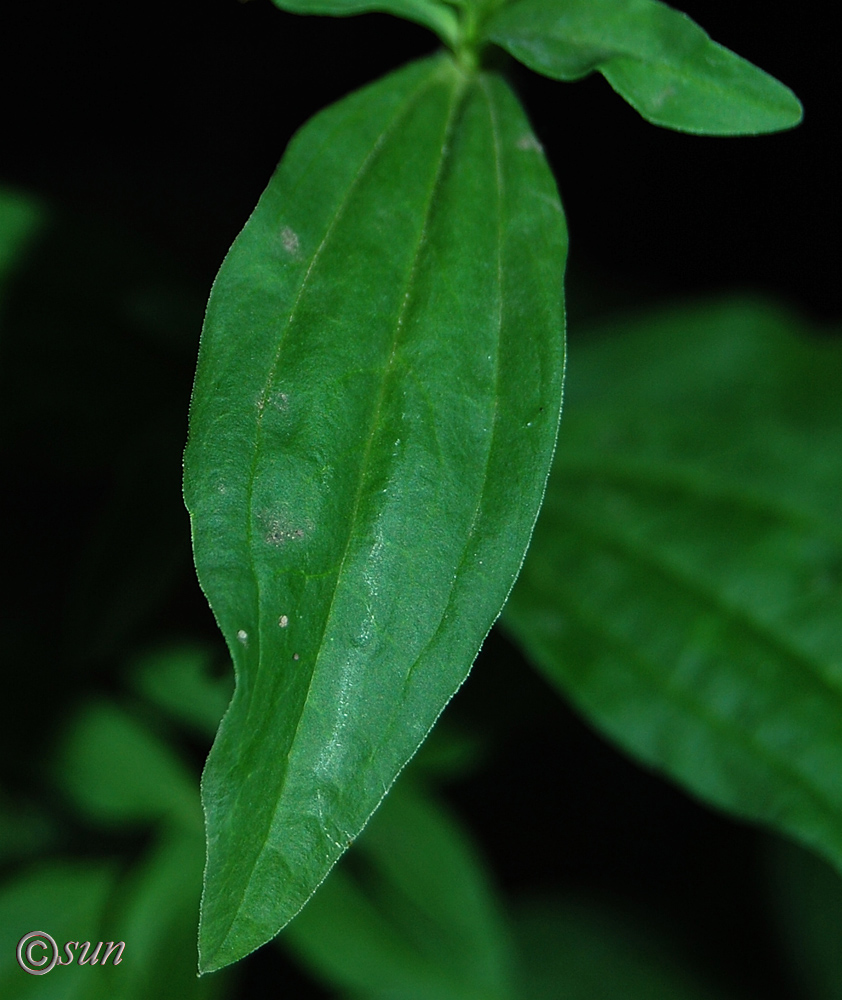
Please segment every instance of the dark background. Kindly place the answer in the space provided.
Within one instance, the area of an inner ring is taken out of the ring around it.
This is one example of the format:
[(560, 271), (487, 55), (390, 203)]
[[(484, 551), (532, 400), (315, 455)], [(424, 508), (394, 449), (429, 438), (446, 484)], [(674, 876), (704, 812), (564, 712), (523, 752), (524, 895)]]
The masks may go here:
[[(5, 306), (0, 354), (0, 414), (3, 430), (2, 561), (12, 588), (2, 616), (5, 697), (0, 737), (0, 781), (20, 797), (39, 784), (52, 733), (70, 704), (94, 690), (120, 691), (120, 670), (134, 648), (170, 638), (203, 637), (217, 643), (213, 622), (192, 575), (187, 520), (180, 499), (180, 457), (203, 302), (223, 255), (248, 216), (293, 131), (324, 105), (436, 46), (425, 29), (379, 14), (346, 19), (300, 18), (277, 11), (267, 0), (80, 4), (5, 4), (0, 20), (0, 181), (48, 198), (60, 220), (36, 245)], [(517, 71), (513, 77), (556, 172), (572, 235), (569, 287), (571, 358), (580, 322), (609, 311), (677, 298), (748, 289), (769, 293), (820, 324), (840, 319), (838, 42), (819, 3), (695, 0), (682, 7), (720, 41), (790, 85), (805, 105), (805, 123), (788, 134), (742, 139), (701, 139), (645, 124), (598, 76), (569, 86)], [(667, 926), (697, 964), (749, 997), (778, 1000), (799, 996), (781, 962), (765, 894), (759, 835), (708, 811), (615, 753), (551, 693), (501, 636), (493, 634), (449, 713), (482, 737), (489, 748), (481, 771), (450, 789), (451, 802), (470, 825), (505, 893), (576, 888), (642, 907)], [(276, 951), (267, 948), (250, 961), (242, 996), (276, 995), (277, 977), (290, 975)], [(306, 983), (283, 980), (290, 995), (306, 995)], [(206, 747), (191, 748), (199, 768)]]

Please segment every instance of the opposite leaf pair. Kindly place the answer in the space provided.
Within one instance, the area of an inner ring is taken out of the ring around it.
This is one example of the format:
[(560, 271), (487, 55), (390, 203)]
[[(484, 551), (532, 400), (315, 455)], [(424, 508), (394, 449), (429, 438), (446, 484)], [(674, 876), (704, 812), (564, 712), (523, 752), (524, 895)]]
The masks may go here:
[(209, 852), (200, 933), (201, 969), (208, 972), (236, 960), (268, 940), (297, 913), (365, 823), (462, 681), (517, 577), (543, 497), (559, 421), (564, 360), (563, 271), (567, 245), (564, 217), (551, 173), (517, 99), (501, 75), (481, 69), (484, 48), (493, 42), (540, 71), (566, 80), (598, 68), (624, 96), (655, 121), (697, 131), (762, 131), (796, 124), (801, 107), (783, 86), (712, 42), (687, 19), (659, 3), (467, 3), (456, 5), (409, 0), (380, 3), (293, 0), (278, 5), (297, 12), (344, 14), (382, 8), (423, 22), (456, 51), (416, 62), (321, 112), (298, 133), (217, 277), (208, 306), (191, 409), (184, 478), (198, 574), (231, 651), (238, 683), (202, 778)]

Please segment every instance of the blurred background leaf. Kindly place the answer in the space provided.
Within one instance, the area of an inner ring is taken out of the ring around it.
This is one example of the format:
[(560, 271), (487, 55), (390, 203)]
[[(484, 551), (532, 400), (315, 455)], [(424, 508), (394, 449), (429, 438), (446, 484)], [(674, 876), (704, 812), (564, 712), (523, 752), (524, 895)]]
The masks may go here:
[[(5, 883), (0, 890), (0, 995), (9, 1000), (53, 1000), (89, 1000), (96, 995), (99, 969), (88, 966), (57, 967), (43, 976), (28, 975), (18, 967), (16, 956), (17, 943), (27, 932), (36, 931), (48, 932), (58, 944), (61, 959), (65, 958), (64, 943), (68, 941), (100, 942), (104, 915), (115, 884), (116, 873), (114, 864), (104, 861), (85, 862), (55, 860), (31, 868)], [(36, 959), (43, 957), (44, 952), (35, 952)]]
[(494, 897), (486, 874), (465, 834), (439, 805), (404, 775), (372, 818), (346, 862), (341, 862), (279, 939), (312, 968), (315, 973), (348, 995), (371, 997), (404, 997), (408, 1000), (476, 1000), (509, 997), (509, 944), (498, 901)]
[(537, 900), (520, 903), (512, 917), (518, 949), (518, 987), (520, 1000), (704, 1000), (728, 1000), (734, 996), (720, 987), (707, 986), (670, 952), (660, 932), (639, 915), (633, 917), (619, 913), (603, 902), (565, 898)]
[(574, 354), (568, 384), (565, 423), (546, 500), (524, 568), (503, 619), (541, 669), (600, 729), (646, 764), (656, 767), (708, 802), (785, 830), (842, 865), (842, 538), (842, 347), (807, 333), (797, 318), (755, 300), (683, 307), (603, 328)]
[(166, 743), (126, 712), (107, 703), (92, 701), (84, 706), (72, 722), (60, 753), (57, 768), (57, 780), (79, 810), (91, 821), (101, 823), (137, 823), (141, 821), (167, 820), (199, 835), (203, 828), (195, 780)]
[(842, 1000), (842, 881), (837, 871), (821, 858), (791, 842), (769, 837), (767, 844), (767, 860), (772, 908), (795, 979), (807, 1000)]
[(136, 691), (180, 723), (208, 737), (212, 738), (228, 704), (233, 690), (233, 680), (226, 661), (224, 676), (213, 676), (214, 655), (212, 647), (183, 644), (151, 650), (137, 657), (130, 668), (129, 682)]
[(35, 198), (26, 196), (20, 191), (0, 185), (0, 310), (3, 305), (2, 296), (7, 276), (20, 265), (29, 245), (36, 237), (46, 220), (47, 213), (44, 205)]

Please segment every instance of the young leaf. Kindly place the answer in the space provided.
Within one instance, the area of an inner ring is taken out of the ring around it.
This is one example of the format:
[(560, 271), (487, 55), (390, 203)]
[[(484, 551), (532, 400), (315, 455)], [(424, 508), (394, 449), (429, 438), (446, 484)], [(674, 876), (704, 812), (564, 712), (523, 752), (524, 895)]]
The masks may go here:
[(509, 943), (489, 885), (466, 836), (442, 808), (416, 788), (402, 781), (374, 816), (348, 860), (358, 862), (355, 867), (344, 863), (333, 871), (304, 910), (278, 940), (291, 948), (326, 982), (357, 996), (410, 996), (418, 1000), (491, 1000), (509, 995)]
[(839, 643), (842, 636), (842, 404), (842, 350), (838, 344), (798, 339), (798, 324), (769, 308), (740, 302), (657, 315), (581, 346), (571, 381), (569, 411), (544, 509), (528, 558), (506, 611), (505, 622), (539, 666), (596, 725), (632, 753), (716, 806), (775, 826), (816, 848), (842, 867), (842, 686)]
[(201, 966), (206, 972), (236, 960), (268, 940), (299, 910), (364, 824), (466, 675), (519, 570), (541, 499), (557, 431), (563, 369), (562, 277), (567, 235), (553, 178), (521, 109), (502, 79), (492, 75), (466, 76), (447, 55), (413, 64), (321, 113), (298, 134), (214, 283), (203, 333), (185, 462), (185, 497), (191, 516), (197, 572), (234, 658), (237, 686), (202, 778), (209, 850), (200, 938)]
[(276, 6), (291, 13), (341, 16), (345, 16), (378, 11), (386, 12), (420, 24), (436, 33), (448, 45), (455, 48), (459, 32), (457, 16), (452, 6), (439, 0), (273, 0)]
[(692, 133), (734, 135), (770, 132), (793, 127), (802, 119), (801, 105), (791, 90), (769, 75), (717, 43), (684, 14), (656, 0), (520, 0), (501, 9), (490, 21), (484, 34), (534, 71), (561, 80), (576, 80), (596, 70), (603, 74), (613, 88), (647, 120), (658, 125)]

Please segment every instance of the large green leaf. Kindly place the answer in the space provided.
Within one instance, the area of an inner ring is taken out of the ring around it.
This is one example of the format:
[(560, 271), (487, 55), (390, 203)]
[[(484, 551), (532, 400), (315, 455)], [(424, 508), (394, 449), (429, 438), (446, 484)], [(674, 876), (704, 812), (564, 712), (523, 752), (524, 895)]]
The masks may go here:
[(556, 79), (576, 80), (596, 70), (603, 74), (613, 88), (645, 118), (657, 125), (700, 134), (754, 134), (789, 128), (801, 121), (802, 109), (793, 92), (772, 77), (714, 41), (687, 16), (656, 0), (520, 0), (501, 9), (486, 28), (487, 39), (500, 45), (531, 69)]
[(298, 134), (219, 274), (209, 302), (192, 405), (184, 478), (198, 574), (233, 656), (237, 685), (202, 778), (209, 852), (200, 939), (202, 969), (211, 970), (237, 959), (269, 939), (298, 911), (367, 820), (463, 679), (518, 573), (542, 497), (558, 424), (563, 366), (562, 277), (567, 238), (557, 191), (543, 155), (516, 100), (502, 80), (492, 75), (465, 76), (448, 56), (416, 63), (322, 112)]
[(458, 18), (452, 6), (439, 0), (272, 0), (277, 7), (298, 14), (307, 14), (345, 16), (377, 11), (390, 13), (425, 26), (440, 36), (443, 41), (452, 46), (456, 44), (458, 36)]
[(322, 980), (346, 992), (369, 997), (411, 997), (415, 1000), (492, 1000), (509, 995), (509, 942), (485, 875), (465, 834), (442, 808), (416, 788), (402, 781), (377, 813), (346, 861), (334, 870), (303, 911), (278, 940), (292, 949)]
[(842, 399), (842, 349), (838, 343), (800, 339), (798, 322), (770, 308), (747, 301), (654, 315), (581, 345), (572, 364), (566, 420), (544, 508), (524, 570), (505, 613), (505, 622), (537, 664), (601, 729), (640, 759), (673, 777), (696, 795), (732, 812), (775, 825), (842, 864)]

